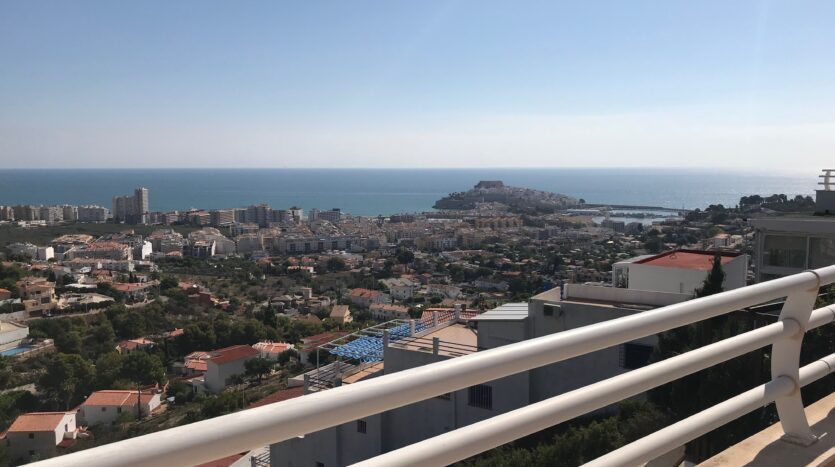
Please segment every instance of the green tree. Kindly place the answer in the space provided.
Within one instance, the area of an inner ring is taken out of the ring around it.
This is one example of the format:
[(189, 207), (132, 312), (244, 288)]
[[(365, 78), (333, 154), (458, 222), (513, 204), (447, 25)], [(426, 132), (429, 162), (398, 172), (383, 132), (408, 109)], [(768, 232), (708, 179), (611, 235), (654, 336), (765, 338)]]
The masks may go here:
[(256, 358), (245, 361), (245, 372), (247, 376), (253, 377), (257, 376), (259, 384), (261, 382), (264, 375), (270, 373), (274, 364), (269, 360), (262, 358)]
[(87, 340), (87, 348), (94, 357), (103, 354), (111, 352), (116, 348), (116, 334), (109, 320), (103, 317), (99, 322), (91, 331)]
[(100, 356), (96, 361), (95, 365), (96, 377), (96, 388), (101, 389), (115, 389), (115, 385), (116, 381), (123, 377), (123, 364), (124, 358), (120, 353), (112, 352)]
[(409, 264), (413, 262), (416, 257), (412, 251), (405, 248), (401, 248), (396, 253), (395, 257), (398, 263), (405, 264)]
[(56, 408), (60, 407), (64, 410), (68, 410), (82, 400), (88, 394), (94, 380), (95, 371), (92, 365), (79, 355), (58, 353), (54, 355), (46, 364), (45, 371), (37, 383), (37, 388)]
[(329, 258), (326, 263), (326, 267), (328, 271), (333, 272), (337, 272), (342, 271), (346, 269), (346, 263), (342, 258), (334, 256)]
[(723, 286), (725, 275), (721, 263), (721, 255), (717, 252), (714, 256), (712, 263), (712, 268), (705, 279), (701, 288), (697, 289), (696, 294), (697, 297), (703, 297), (723, 292)]
[(59, 352), (67, 354), (82, 354), (83, 341), (79, 333), (75, 331), (69, 331), (57, 335), (54, 340), (55, 347)]
[[(140, 351), (136, 351), (128, 355), (122, 362), (122, 377), (134, 383), (138, 392), (142, 385), (153, 384), (159, 384), (161, 387), (165, 382), (165, 371), (161, 361), (157, 356)], [(137, 404), (137, 418), (142, 418), (141, 405)]]

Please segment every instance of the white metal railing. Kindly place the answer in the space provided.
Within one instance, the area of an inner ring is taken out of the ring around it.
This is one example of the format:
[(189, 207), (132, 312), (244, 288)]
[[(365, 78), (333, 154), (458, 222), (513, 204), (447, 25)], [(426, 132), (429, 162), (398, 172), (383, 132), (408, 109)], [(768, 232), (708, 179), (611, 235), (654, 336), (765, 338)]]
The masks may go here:
[(439, 465), (455, 462), (618, 401), (769, 344), (773, 345), (771, 381), (679, 422), (594, 461), (594, 465), (620, 465), (652, 459), (762, 405), (775, 401), (784, 431), (799, 440), (808, 442), (814, 439), (805, 416), (798, 388), (830, 373), (835, 362), (835, 354), (799, 369), (800, 348), (805, 331), (835, 321), (835, 305), (812, 310), (820, 286), (835, 282), (835, 265), (722, 293), (468, 355), (241, 412), (141, 436), (44, 461), (40, 465), (87, 466), (193, 465), (293, 438), (454, 391), (547, 365), (786, 296), (780, 321), (665, 360), (426, 440), (359, 463), (364, 466)]

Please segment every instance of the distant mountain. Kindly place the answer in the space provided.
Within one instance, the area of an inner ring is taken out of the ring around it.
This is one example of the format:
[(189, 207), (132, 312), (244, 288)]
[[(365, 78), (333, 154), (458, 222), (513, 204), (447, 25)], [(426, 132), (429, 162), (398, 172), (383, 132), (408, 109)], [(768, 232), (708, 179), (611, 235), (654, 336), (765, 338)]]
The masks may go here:
[(579, 204), (577, 199), (561, 194), (531, 189), (507, 186), (501, 181), (480, 181), (474, 188), (466, 192), (455, 192), (435, 202), (434, 208), (449, 210), (466, 210), (475, 208), (478, 203), (501, 203), (516, 211), (551, 211), (575, 206)]

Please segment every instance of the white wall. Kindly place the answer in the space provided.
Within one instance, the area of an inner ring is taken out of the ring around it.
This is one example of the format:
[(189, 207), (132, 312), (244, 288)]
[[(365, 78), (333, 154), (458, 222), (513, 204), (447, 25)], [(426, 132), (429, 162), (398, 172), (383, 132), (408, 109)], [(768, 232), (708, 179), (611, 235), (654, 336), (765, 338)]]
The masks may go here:
[(43, 459), (54, 455), (56, 446), (64, 439), (64, 434), (70, 432), (75, 432), (76, 428), (76, 416), (75, 412), (70, 412), (65, 415), (54, 431), (42, 432), (34, 432), (34, 439), (29, 439), (29, 433), (23, 432), (15, 432), (7, 434), (9, 456), (11, 460), (21, 459), (26, 460), (30, 460), (29, 451), (35, 451), (37, 457)]
[[(709, 272), (705, 270), (666, 267), (632, 263), (628, 265), (628, 288), (633, 289), (676, 293), (693, 294), (697, 288), (701, 287)], [(740, 255), (722, 266), (725, 273), (724, 289), (729, 290), (746, 286), (747, 275), (747, 255)]]
[[(79, 409), (78, 414), (79, 422), (89, 426), (105, 423), (108, 424), (115, 422), (122, 413), (130, 413), (135, 417), (137, 416), (136, 399), (136, 395), (132, 393), (130, 404), (119, 407), (120, 406), (82, 405)], [(155, 394), (148, 403), (142, 404), (142, 416), (146, 417), (154, 410), (160, 406), (161, 402), (159, 394)]]
[(207, 362), (207, 370), (205, 374), (205, 380), (207, 388), (210, 392), (217, 393), (222, 391), (226, 388), (228, 379), (237, 374), (245, 374), (245, 361), (253, 357), (232, 361), (219, 365), (209, 360)]

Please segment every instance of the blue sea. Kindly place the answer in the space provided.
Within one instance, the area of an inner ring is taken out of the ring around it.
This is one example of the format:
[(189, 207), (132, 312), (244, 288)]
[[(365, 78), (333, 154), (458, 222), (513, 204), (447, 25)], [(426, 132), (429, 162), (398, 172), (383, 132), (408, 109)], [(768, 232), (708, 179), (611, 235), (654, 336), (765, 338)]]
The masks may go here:
[(0, 205), (19, 204), (97, 204), (110, 208), (112, 195), (131, 194), (134, 187), (149, 187), (150, 208), (154, 211), (239, 207), (257, 203), (267, 203), (276, 209), (296, 205), (306, 210), (340, 208), (345, 212), (358, 215), (383, 215), (431, 210), (435, 201), (451, 192), (468, 190), (480, 180), (502, 180), (508, 185), (552, 191), (584, 199), (590, 203), (655, 206), (671, 208), (703, 208), (711, 204), (735, 205), (743, 195), (783, 193), (791, 196), (814, 194), (818, 173), (784, 175), (780, 174), (670, 169), (617, 169), (117, 169), (39, 169), (0, 170)]

